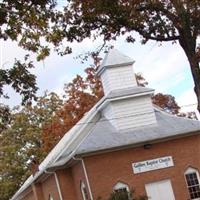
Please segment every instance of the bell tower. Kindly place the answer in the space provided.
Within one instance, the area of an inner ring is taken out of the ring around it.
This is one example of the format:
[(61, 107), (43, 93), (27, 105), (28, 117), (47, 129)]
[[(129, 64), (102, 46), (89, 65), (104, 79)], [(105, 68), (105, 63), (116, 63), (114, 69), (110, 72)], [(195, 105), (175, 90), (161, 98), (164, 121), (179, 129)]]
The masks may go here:
[(101, 79), (105, 95), (104, 100), (99, 107), (99, 108), (103, 114), (112, 124), (118, 131), (125, 131), (139, 127), (148, 125), (152, 124), (156, 124), (156, 120), (154, 111), (153, 106), (151, 101), (151, 97), (155, 90), (149, 88), (143, 87), (138, 86), (135, 75), (133, 70), (133, 66), (134, 60), (122, 54), (116, 49), (111, 49), (106, 55), (97, 73)]

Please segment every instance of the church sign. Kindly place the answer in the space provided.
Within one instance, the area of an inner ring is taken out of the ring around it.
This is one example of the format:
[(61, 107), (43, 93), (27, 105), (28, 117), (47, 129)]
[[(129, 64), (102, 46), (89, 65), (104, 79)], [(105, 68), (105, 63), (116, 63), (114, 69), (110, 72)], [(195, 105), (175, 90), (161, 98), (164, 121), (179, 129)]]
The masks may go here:
[(132, 164), (134, 174), (142, 173), (144, 172), (156, 170), (170, 167), (174, 166), (174, 165), (173, 161), (172, 156), (167, 156), (165, 157), (158, 158), (150, 160), (149, 160), (133, 163)]

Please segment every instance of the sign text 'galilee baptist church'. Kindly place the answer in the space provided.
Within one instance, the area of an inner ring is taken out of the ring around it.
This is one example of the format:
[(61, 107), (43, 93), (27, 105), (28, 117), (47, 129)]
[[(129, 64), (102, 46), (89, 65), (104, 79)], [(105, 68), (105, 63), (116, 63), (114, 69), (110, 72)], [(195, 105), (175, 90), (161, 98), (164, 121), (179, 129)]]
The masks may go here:
[(149, 160), (138, 162), (132, 164), (134, 174), (142, 173), (145, 172), (155, 170), (166, 168), (174, 166), (174, 164), (173, 160), (171, 156), (167, 156), (165, 157), (158, 158), (150, 160)]

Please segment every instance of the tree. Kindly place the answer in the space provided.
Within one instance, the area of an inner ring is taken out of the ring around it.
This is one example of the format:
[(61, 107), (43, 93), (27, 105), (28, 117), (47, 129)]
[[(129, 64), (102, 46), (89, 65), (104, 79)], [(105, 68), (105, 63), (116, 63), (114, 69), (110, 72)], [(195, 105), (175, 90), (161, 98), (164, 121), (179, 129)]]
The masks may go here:
[(200, 34), (200, 0), (171, 0), (167, 1), (155, 0), (144, 1), (138, 0), (123, 0), (125, 1), (116, 0), (112, 1), (108, 0), (69, 0), (63, 11), (55, 9), (56, 3), (52, 0), (42, 0), (44, 1), (31, 0), (23, 1), (25, 0), (16, 1), (4, 0), (0, 5), (0, 14), (1, 18), (0, 23), (1, 27), (0, 32), (0, 37), (5, 39), (10, 38), (19, 42), (19, 45), (28, 50), (38, 53), (38, 59), (42, 59), (49, 54), (50, 50), (48, 46), (44, 46), (43, 40), (53, 44), (56, 50), (59, 54), (63, 55), (67, 53), (71, 53), (71, 49), (69, 45), (63, 48), (64, 41), (72, 42), (75, 41), (81, 42), (84, 38), (97, 38), (102, 35), (105, 42), (116, 38), (121, 35), (128, 34), (127, 41), (134, 42), (135, 40), (132, 33), (135, 31), (142, 36), (142, 44), (150, 40), (161, 42), (165, 42), (170, 41), (179, 43), (188, 59), (194, 82), (194, 90), (196, 94), (198, 102), (198, 109), (200, 112), (200, 83), (199, 54), (199, 44), (196, 42)]
[[(110, 194), (109, 198), (106, 199), (109, 200), (147, 200), (148, 198), (144, 195), (136, 196), (135, 194), (135, 190), (130, 190), (132, 191), (128, 192), (125, 190), (118, 190), (120, 191), (115, 191)], [(102, 198), (100, 197), (96, 200), (102, 200)]]
[[(8, 200), (18, 188), (27, 177), (28, 173), (27, 167), (28, 169), (28, 167), (26, 163), (28, 159), (27, 157), (26, 150), (25, 152), (26, 147), (24, 139), (24, 134), (22, 131), (26, 130), (26, 125), (22, 126), (20, 122), (20, 127), (16, 126), (18, 125), (14, 123), (12, 128), (5, 129), (1, 132), (0, 149), (0, 195), (2, 200)], [(18, 115), (16, 120), (19, 121), (22, 116)]]
[[(33, 66), (32, 62), (27, 62), (22, 63), (18, 60), (15, 60), (15, 62), (12, 68), (8, 69), (0, 69), (0, 97), (10, 98), (5, 93), (2, 86), (9, 85), (18, 93), (22, 96), (22, 104), (30, 103), (32, 99), (36, 100), (36, 93), (38, 89), (36, 85), (36, 76), (30, 73), (29, 70), (29, 69), (33, 68)], [(27, 57), (24, 59), (27, 61)]]
[[(78, 75), (69, 83), (64, 87), (65, 93), (68, 99), (64, 101), (63, 107), (55, 112), (54, 116), (52, 120), (43, 125), (43, 131), (42, 135), (44, 143), (43, 145), (46, 152), (50, 151), (58, 142), (64, 135), (69, 130), (82, 118), (84, 114), (90, 110), (103, 96), (103, 89), (100, 78), (96, 76), (96, 72), (99, 66), (99, 62), (94, 62), (93, 65), (85, 69), (85, 77)], [(156, 105), (168, 112), (174, 115), (191, 118), (193, 119), (197, 119), (194, 112), (188, 113), (182, 113), (175, 99), (172, 95), (159, 93), (152, 96), (152, 102)], [(148, 85), (148, 83), (142, 75), (141, 73), (136, 74), (136, 78), (138, 85), (144, 87)]]
[(188, 59), (190, 66), (195, 86), (194, 90), (198, 100), (198, 109), (200, 112), (200, 77), (199, 60), (197, 55), (198, 49), (197, 39), (200, 34), (200, 0), (178, 0), (162, 1), (158, 0), (140, 1), (142, 0), (112, 1), (107, 0), (101, 1), (98, 0), (94, 1), (89, 0), (85, 1), (77, 0), (72, 0), (68, 10), (65, 11), (65, 14), (71, 14), (74, 18), (70, 22), (71, 27), (69, 27), (68, 33), (74, 32), (75, 34), (74, 39), (78, 40), (79, 38), (88, 37), (96, 33), (96, 36), (101, 35), (103, 36), (105, 41), (118, 38), (117, 36), (129, 33), (127, 40), (129, 42), (134, 42), (132, 31), (138, 32), (143, 38), (142, 42), (145, 43), (149, 40), (152, 40), (160, 42), (171, 41), (176, 41), (179, 43)]
[(65, 93), (67, 97), (62, 108), (55, 113), (54, 117), (50, 123), (46, 123), (43, 127), (43, 138), (45, 151), (50, 151), (55, 145), (64, 135), (67, 131), (73, 127), (83, 116), (87, 112), (96, 104), (103, 95), (103, 90), (100, 79), (96, 75), (96, 71), (99, 65), (94, 64), (94, 65), (85, 69), (86, 77), (84, 78), (78, 75), (69, 83), (64, 87)]
[(46, 94), (42, 97), (38, 98), (38, 101), (36, 105), (27, 105), (21, 109), (16, 107), (14, 110), (10, 110), (9, 108), (2, 105), (2, 109), (0, 109), (0, 114), (3, 113), (3, 121), (5, 125), (0, 127), (2, 131), (0, 133), (0, 194), (1, 200), (8, 200), (16, 191), (31, 173), (31, 168), (30, 164), (32, 160), (36, 160), (39, 164), (49, 152), (45, 151), (43, 146), (44, 142), (42, 136), (42, 128), (43, 124), (51, 122), (53, 118), (56, 111), (61, 108), (62, 104), (62, 100), (54, 93), (49, 93), (51, 94)]
[(0, 135), (1, 137), (1, 132), (7, 128), (8, 128), (11, 118), (11, 112), (9, 107), (3, 104), (0, 104)]
[(159, 93), (152, 96), (152, 103), (160, 107), (161, 108), (162, 108), (166, 111), (172, 113), (170, 114), (178, 115), (180, 112), (180, 108), (175, 100), (175, 99), (176, 98), (171, 95)]
[[(0, 195), (2, 200), (7, 200), (20, 186), (31, 172), (30, 165), (31, 160), (33, 160), (37, 163), (40, 163), (48, 153), (67, 132), (70, 129), (82, 118), (85, 113), (91, 109), (94, 105), (103, 95), (103, 90), (100, 79), (95, 75), (99, 64), (95, 64), (85, 69), (86, 76), (82, 77), (78, 74), (69, 84), (65, 85), (65, 90), (67, 99), (61, 99), (56, 93), (47, 93), (43, 96), (38, 98), (35, 105), (27, 105), (21, 108), (17, 108), (11, 111), (8, 106), (0, 105), (0, 130), (1, 128), (0, 137)], [(155, 104), (172, 113), (178, 115), (180, 114), (179, 109), (174, 97), (170, 95), (158, 94), (152, 97)], [(144, 86), (148, 84), (141, 74), (136, 76), (139, 85)]]
[[(0, 39), (6, 40), (10, 39), (13, 41), (18, 41), (19, 46), (20, 46), (27, 50), (38, 53), (38, 60), (42, 59), (45, 55), (49, 55), (49, 47), (41, 45), (40, 41), (47, 29), (49, 22), (50, 16), (54, 17), (53, 16), (52, 10), (55, 5), (53, 0), (17, 0), (19, 1), (2, 0), (0, 3)], [(26, 54), (25, 59), (26, 62), (22, 62), (16, 59), (13, 66), (9, 66), (9, 69), (3, 69), (3, 66), (0, 66), (0, 97), (8, 97), (3, 89), (3, 86), (9, 85), (18, 93), (22, 96), (22, 104), (29, 103), (31, 102), (31, 100), (36, 98), (37, 85), (35, 76), (29, 72), (30, 68), (34, 67), (32, 62), (27, 62), (28, 54), (27, 56)]]

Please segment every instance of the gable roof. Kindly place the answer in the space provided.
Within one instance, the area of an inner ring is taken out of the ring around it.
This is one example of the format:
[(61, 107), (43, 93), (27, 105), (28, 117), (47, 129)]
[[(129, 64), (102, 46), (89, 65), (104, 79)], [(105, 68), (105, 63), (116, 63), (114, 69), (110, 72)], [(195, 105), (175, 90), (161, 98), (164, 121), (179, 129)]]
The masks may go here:
[[(69, 162), (74, 156), (97, 152), (100, 151), (126, 147), (130, 145), (134, 146), (145, 142), (154, 141), (181, 136), (188, 135), (196, 131), (200, 131), (200, 122), (198, 121), (175, 117), (164, 112), (156, 108), (154, 109), (157, 121), (157, 123), (138, 127), (134, 129), (128, 130), (125, 132), (118, 132), (109, 120), (105, 118), (100, 110), (109, 101), (132, 97), (137, 97), (141, 95), (150, 95), (153, 93), (153, 89), (135, 86), (130, 88), (118, 89), (112, 91), (104, 97), (87, 113), (84, 116), (75, 126), (68, 131), (60, 141), (52, 150), (40, 165), (39, 170), (34, 176), (30, 176), (16, 193), (11, 200), (15, 200), (35, 181), (48, 170), (62, 166)], [(132, 65), (134, 61), (130, 58), (122, 54), (113, 48), (106, 56), (98, 72), (101, 73), (106, 67), (114, 67)]]
[(169, 114), (157, 108), (154, 108), (157, 121), (157, 124), (149, 125), (150, 126), (145, 126), (124, 132), (119, 132), (113, 127), (109, 121), (104, 118), (101, 118), (93, 130), (79, 147), (76, 152), (76, 154), (86, 154), (101, 151), (129, 146), (135, 146), (139, 144), (159, 140), (170, 139), (182, 136), (182, 138), (185, 134), (189, 135), (197, 131), (200, 131), (200, 121), (176, 116)]
[[(99, 102), (87, 113), (84, 116), (80, 121), (67, 132), (59, 142), (51, 151), (39, 166), (39, 171), (35, 173), (35, 176), (31, 175), (24, 183), (11, 199), (12, 200), (17, 200), (20, 194), (24, 191), (36, 180), (43, 174), (47, 172), (45, 171), (52, 166), (54, 162), (56, 162), (62, 155), (66, 155), (66, 162), (74, 155), (74, 151), (75, 151), (77, 147), (87, 135), (98, 120), (100, 115), (99, 114), (97, 109), (96, 106), (98, 106), (100, 102)], [(102, 100), (104, 99), (103, 97)]]
[(99, 114), (97, 107), (104, 101), (104, 97), (100, 102), (95, 105), (73, 128), (69, 131), (53, 149), (39, 166), (39, 172), (37, 172), (35, 176), (30, 176), (25, 182), (22, 186), (12, 198), (11, 200), (16, 200), (21, 193), (25, 190), (39, 177), (47, 170), (51, 168), (58, 167), (65, 164), (72, 158), (76, 155), (82, 155), (107, 150), (123, 148), (129, 146), (134, 146), (138, 145), (142, 143), (166, 139), (171, 139), (177, 137), (182, 137), (186, 135), (189, 135), (195, 132), (200, 131), (200, 121), (179, 117), (174, 116), (163, 111), (157, 108), (154, 108), (157, 121), (157, 124), (150, 125), (138, 128), (125, 132), (118, 132), (104, 116), (100, 117), (100, 112)]

